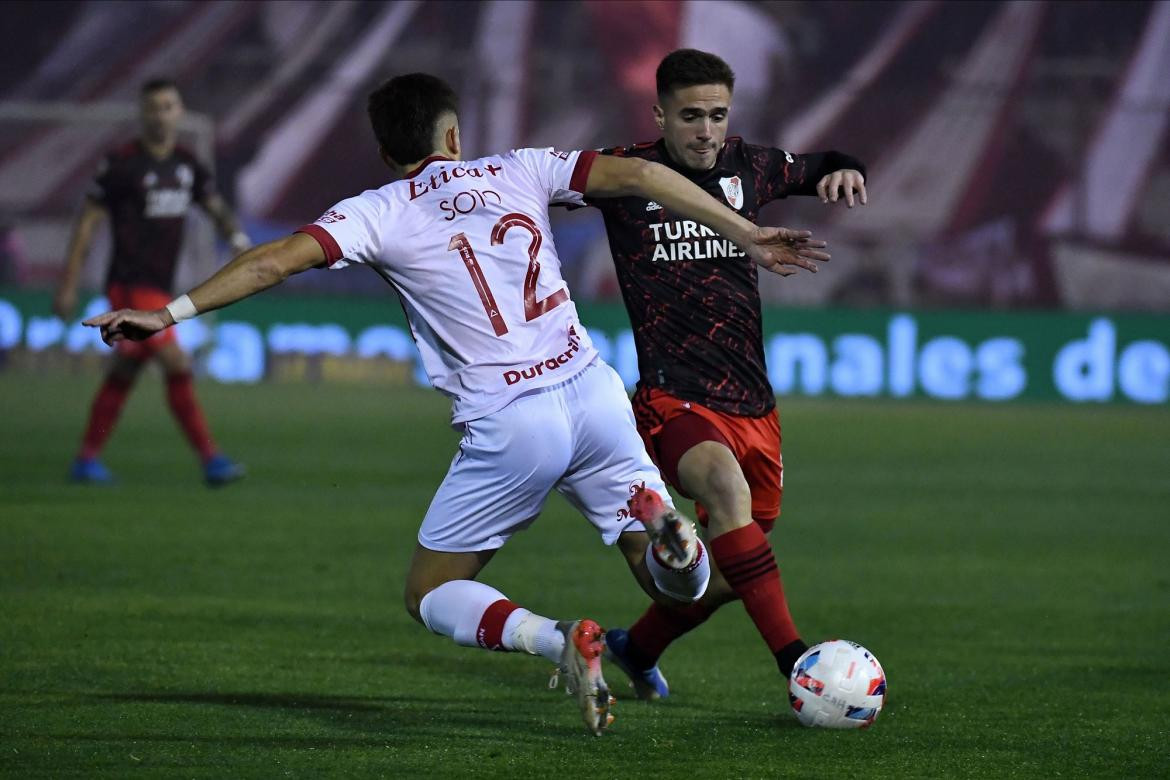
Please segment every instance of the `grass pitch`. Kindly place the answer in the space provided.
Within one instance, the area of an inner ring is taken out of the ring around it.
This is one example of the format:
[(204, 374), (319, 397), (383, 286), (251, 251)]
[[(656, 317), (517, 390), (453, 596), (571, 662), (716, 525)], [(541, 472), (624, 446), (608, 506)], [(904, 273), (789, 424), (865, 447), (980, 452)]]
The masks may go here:
[[(569, 699), (544, 688), (552, 666), (537, 658), (460, 648), (412, 623), (401, 606), (401, 587), (419, 520), (457, 445), (442, 398), (427, 391), (315, 386), (200, 387), (209, 418), (225, 450), (249, 464), (250, 478), (220, 492), (208, 492), (164, 407), (156, 378), (145, 376), (105, 457), (121, 483), (109, 489), (72, 487), (63, 481), (96, 382), (92, 378), (30, 378), (0, 374), (0, 774), (15, 777), (533, 776), (664, 777), (1119, 777), (1170, 776), (1170, 416), (1166, 409), (1089, 408), (782, 401), (786, 477), (785, 513), (773, 539), (794, 613), (807, 639), (850, 637), (878, 654), (890, 679), (886, 710), (868, 733), (812, 731), (797, 725), (771, 658), (739, 605), (732, 605), (669, 650), (663, 661), (674, 695), (653, 706), (621, 697), (612, 734), (587, 737)], [(616, 552), (601, 546), (586, 523), (555, 496), (534, 528), (516, 538), (485, 571), (484, 579), (536, 611), (555, 617), (594, 616), (605, 625), (629, 625), (645, 603)], [(620, 695), (625, 683), (616, 668), (607, 675)]]

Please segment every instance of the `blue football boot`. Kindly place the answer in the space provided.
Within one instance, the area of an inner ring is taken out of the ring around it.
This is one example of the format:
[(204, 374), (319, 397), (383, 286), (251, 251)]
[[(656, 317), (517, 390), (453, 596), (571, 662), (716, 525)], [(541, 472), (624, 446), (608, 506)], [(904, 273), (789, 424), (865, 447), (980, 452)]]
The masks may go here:
[(623, 629), (609, 629), (605, 635), (606, 647), (605, 658), (615, 664), (625, 672), (637, 697), (643, 700), (654, 700), (667, 697), (669, 693), (668, 683), (657, 665), (644, 670), (635, 666), (629, 657), (629, 632)]
[(74, 483), (81, 484), (91, 484), (106, 485), (111, 484), (115, 481), (111, 472), (99, 461), (95, 458), (84, 458), (78, 457), (72, 463), (69, 474), (69, 480)]
[(204, 463), (204, 480), (209, 487), (220, 487), (243, 478), (246, 473), (245, 467), (222, 454), (216, 454)]

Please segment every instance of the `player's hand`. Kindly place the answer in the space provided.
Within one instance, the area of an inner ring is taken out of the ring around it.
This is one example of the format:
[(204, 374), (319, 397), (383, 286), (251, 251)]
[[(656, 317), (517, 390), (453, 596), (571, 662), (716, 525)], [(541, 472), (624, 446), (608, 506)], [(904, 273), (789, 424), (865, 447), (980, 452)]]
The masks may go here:
[(252, 242), (248, 235), (243, 230), (238, 230), (231, 235), (229, 239), (229, 245), (234, 256), (238, 256), (252, 247)]
[(787, 276), (797, 273), (802, 268), (816, 274), (818, 268), (817, 263), (830, 260), (831, 255), (824, 250), (827, 245), (825, 241), (812, 239), (810, 230), (793, 230), (781, 227), (757, 227), (752, 236), (752, 243), (747, 246), (746, 252), (758, 265), (771, 272), (783, 276)]
[(859, 171), (852, 169), (841, 169), (823, 177), (818, 184), (816, 189), (822, 203), (835, 203), (843, 197), (848, 208), (853, 208), (855, 201), (854, 193), (857, 193), (856, 201), (863, 205), (867, 204), (867, 195), (864, 182), (864, 178)]
[(58, 289), (53, 301), (52, 308), (55, 315), (64, 321), (70, 320), (76, 308), (78, 298), (76, 289), (69, 287), (63, 287)]
[(170, 326), (174, 322), (166, 308), (152, 311), (123, 309), (99, 315), (83, 321), (84, 326), (100, 327), (102, 340), (108, 345), (124, 340), (141, 341)]

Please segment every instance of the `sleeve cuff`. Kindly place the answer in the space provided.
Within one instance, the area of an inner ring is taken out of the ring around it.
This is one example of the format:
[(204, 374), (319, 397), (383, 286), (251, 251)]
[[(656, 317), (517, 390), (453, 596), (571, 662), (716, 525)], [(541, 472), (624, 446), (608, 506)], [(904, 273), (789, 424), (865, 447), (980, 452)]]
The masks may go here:
[(593, 163), (599, 153), (594, 150), (587, 150), (580, 153), (577, 159), (570, 181), (569, 189), (584, 195), (589, 173)]
[(343, 254), (335, 239), (330, 235), (328, 231), (316, 224), (308, 224), (297, 229), (294, 233), (302, 233), (316, 240), (324, 252), (327, 266), (331, 266), (343, 258)]

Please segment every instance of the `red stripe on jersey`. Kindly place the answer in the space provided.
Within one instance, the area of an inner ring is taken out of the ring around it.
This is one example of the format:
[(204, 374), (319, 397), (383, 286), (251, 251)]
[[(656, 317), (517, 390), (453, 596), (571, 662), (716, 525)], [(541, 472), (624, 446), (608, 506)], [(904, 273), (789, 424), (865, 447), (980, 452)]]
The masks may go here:
[(302, 233), (316, 240), (326, 255), (326, 265), (332, 265), (342, 258), (343, 254), (335, 239), (323, 228), (313, 223), (299, 228), (293, 233)]
[(582, 151), (579, 155), (570, 180), (570, 189), (579, 193), (584, 194), (588, 178), (592, 165), (599, 152), (592, 150)]

